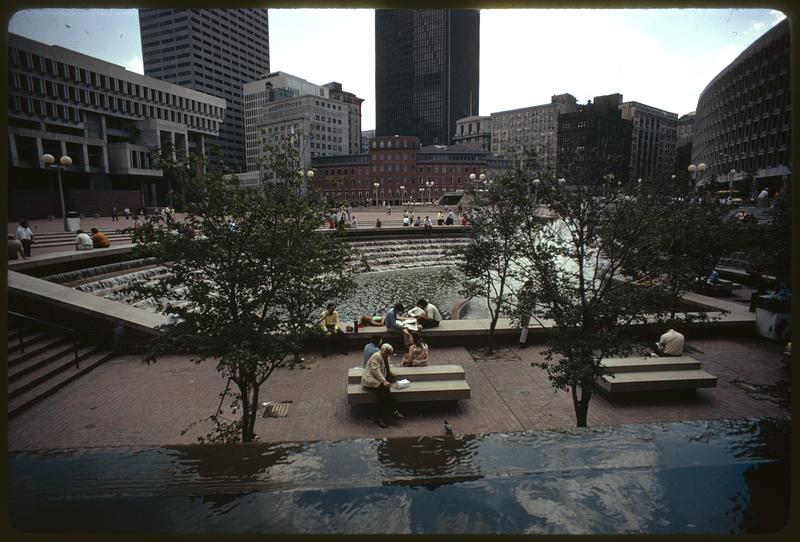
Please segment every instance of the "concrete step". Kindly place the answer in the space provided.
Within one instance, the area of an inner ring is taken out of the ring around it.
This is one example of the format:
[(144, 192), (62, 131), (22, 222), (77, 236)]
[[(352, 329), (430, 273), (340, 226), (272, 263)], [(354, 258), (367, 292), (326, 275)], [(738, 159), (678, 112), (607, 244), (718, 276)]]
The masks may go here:
[(597, 383), (600, 388), (607, 393), (676, 390), (716, 387), (718, 378), (700, 369), (696, 370), (652, 371), (623, 373), (611, 375), (604, 375)]
[(111, 351), (97, 350), (82, 362), (79, 370), (67, 370), (59, 372), (52, 377), (26, 391), (20, 395), (9, 400), (8, 407), (8, 417), (10, 418), (18, 415), (35, 404), (49, 397), (65, 386), (112, 358), (114, 355)]
[[(9, 385), (17, 380), (24, 379), (31, 373), (37, 373), (42, 369), (61, 359), (69, 358), (74, 364), (75, 360), (75, 347), (70, 340), (57, 345), (38, 355), (9, 367), (8, 378)], [(83, 354), (91, 350), (93, 347), (83, 346), (79, 345), (77, 349), (78, 359)]]
[[(399, 402), (413, 402), (469, 399), (471, 392), (470, 385), (464, 380), (449, 380), (445, 381), (428, 381), (412, 382), (408, 388), (398, 390), (393, 387), (391, 392), (393, 400)], [(349, 404), (368, 404), (376, 401), (374, 392), (367, 391), (359, 384), (347, 384), (347, 398)]]
[(78, 362), (75, 361), (74, 354), (68, 353), (14, 380), (9, 382), (8, 391), (8, 398), (13, 399), (20, 396), (30, 390), (52, 379), (62, 372), (70, 372), (74, 373), (80, 371), (80, 363), (86, 361), (92, 363), (92, 357), (103, 351), (97, 347), (84, 347), (79, 353)]
[(20, 344), (19, 335), (18, 333), (13, 341), (10, 336), (9, 338), (7, 351), (10, 357), (10, 355), (15, 352), (26, 352), (37, 345), (37, 342), (49, 339), (53, 335), (43, 329), (26, 329), (22, 334), (22, 344)]
[(686, 370), (691, 370), (700, 369), (700, 362), (688, 356), (677, 356), (675, 357), (660, 357), (656, 358), (650, 357), (609, 358), (602, 361), (601, 365), (607, 369), (610, 373), (615, 374), (634, 372), (657, 371)]
[(24, 352), (20, 351), (13, 353), (9, 353), (8, 358), (8, 366), (11, 367), (30, 359), (34, 358), (46, 353), (53, 348), (71, 342), (70, 338), (63, 336), (48, 334), (46, 335), (37, 339), (35, 343), (28, 343), (26, 339)]
[[(458, 380), (465, 380), (465, 374), (462, 366), (454, 364), (444, 364), (442, 365), (431, 365), (423, 367), (392, 367), (391, 370), (399, 379), (405, 378), (412, 382), (431, 381)], [(348, 384), (360, 384), (361, 378), (363, 371), (362, 367), (353, 367), (348, 370)]]

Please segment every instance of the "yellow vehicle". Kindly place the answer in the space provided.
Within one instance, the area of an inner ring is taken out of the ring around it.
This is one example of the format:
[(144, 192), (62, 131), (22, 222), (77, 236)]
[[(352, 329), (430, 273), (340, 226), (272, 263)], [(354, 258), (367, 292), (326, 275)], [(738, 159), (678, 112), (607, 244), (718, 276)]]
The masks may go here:
[(726, 200), (730, 195), (732, 199), (731, 201), (733, 205), (741, 205), (744, 201), (740, 194), (739, 190), (720, 190), (715, 193), (715, 197), (721, 200)]

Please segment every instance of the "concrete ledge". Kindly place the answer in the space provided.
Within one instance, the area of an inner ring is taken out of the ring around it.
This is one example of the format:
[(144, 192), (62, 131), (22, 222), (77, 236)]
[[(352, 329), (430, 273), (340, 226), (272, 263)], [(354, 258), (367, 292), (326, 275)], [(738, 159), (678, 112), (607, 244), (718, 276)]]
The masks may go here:
[(688, 356), (677, 356), (673, 357), (657, 357), (659, 358), (648, 357), (609, 358), (602, 361), (601, 365), (616, 376), (621, 373), (636, 372), (659, 371), (686, 370), (695, 370), (700, 369), (700, 362)]
[(9, 297), (16, 296), (46, 303), (53, 307), (64, 308), (76, 313), (90, 316), (114, 323), (121, 322), (125, 327), (153, 335), (158, 333), (156, 327), (164, 324), (166, 320), (164, 316), (145, 311), (120, 303), (109, 300), (64, 286), (9, 270), (8, 275), (8, 285)]
[(34, 256), (25, 260), (12, 260), (8, 262), (8, 269), (21, 272), (27, 271), (37, 275), (36, 270), (63, 267), (82, 267), (91, 266), (93, 260), (99, 261), (124, 257), (132, 253), (134, 245), (129, 243), (116, 246), (80, 251), (72, 250), (52, 252), (36, 256), (34, 247)]
[[(399, 402), (443, 401), (465, 399), (470, 399), (471, 389), (465, 380), (451, 380), (447, 381), (412, 382), (408, 388), (398, 390), (393, 386), (391, 390), (393, 400)], [(347, 384), (347, 399), (349, 404), (368, 404), (376, 402), (375, 393), (364, 389), (360, 384)]]
[[(465, 380), (465, 374), (463, 366), (454, 364), (445, 364), (441, 365), (433, 365), (421, 367), (392, 367), (391, 370), (398, 378), (406, 378), (412, 382), (423, 381), (432, 381)], [(348, 384), (360, 384), (361, 378), (364, 370), (360, 367), (353, 367), (348, 370)]]
[(651, 371), (623, 373), (611, 375), (605, 375), (597, 381), (598, 386), (607, 393), (676, 390), (683, 390), (699, 388), (712, 388), (717, 386), (717, 377), (699, 369), (695, 370)]

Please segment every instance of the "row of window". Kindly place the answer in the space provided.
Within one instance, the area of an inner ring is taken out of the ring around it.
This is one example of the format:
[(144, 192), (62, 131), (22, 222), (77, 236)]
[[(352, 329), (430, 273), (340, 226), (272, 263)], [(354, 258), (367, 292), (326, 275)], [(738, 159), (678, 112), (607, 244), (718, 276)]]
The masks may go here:
[(223, 109), (209, 104), (146, 86), (74, 66), (69, 64), (56, 61), (25, 51), (9, 47), (9, 61), (12, 66), (19, 66), (25, 68), (29, 72), (36, 71), (42, 74), (61, 79), (80, 83), (100, 89), (172, 106), (178, 108), (210, 115), (216, 117), (221, 117)]

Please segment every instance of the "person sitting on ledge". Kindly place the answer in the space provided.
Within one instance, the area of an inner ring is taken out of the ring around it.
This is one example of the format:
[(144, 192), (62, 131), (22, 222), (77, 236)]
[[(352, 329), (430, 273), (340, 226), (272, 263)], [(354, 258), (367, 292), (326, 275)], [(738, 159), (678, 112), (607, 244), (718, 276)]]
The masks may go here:
[(659, 341), (656, 345), (656, 351), (651, 355), (654, 357), (661, 357), (680, 356), (683, 354), (684, 344), (684, 335), (673, 329), (670, 329), (661, 336)]
[(442, 316), (437, 307), (423, 298), (420, 298), (416, 303), (416, 307), (424, 311), (420, 313), (415, 310), (416, 314), (408, 313), (417, 318), (418, 325), (423, 328), (427, 328), (438, 327), (441, 320), (442, 320)]
[(111, 242), (105, 234), (101, 232), (96, 228), (91, 228), (92, 237), (91, 235), (92, 243), (94, 248), (106, 248), (110, 247)]
[(364, 347), (363, 354), (362, 367), (366, 368), (368, 362), (370, 357), (374, 354), (380, 351), (380, 347), (382, 343), (382, 339), (379, 334), (372, 335), (369, 343)]
[(404, 356), (402, 362), (402, 366), (407, 367), (427, 366), (428, 362), (429, 347), (423, 340), (421, 335), (417, 331), (409, 332), (406, 328), (403, 332), (404, 338), (408, 351)]
[(720, 276), (718, 271), (714, 268), (711, 273), (709, 275), (707, 279), (707, 283), (711, 285), (715, 285), (719, 284), (720, 280)]
[(21, 257), (22, 261), (26, 259), (23, 247), (21, 242), (15, 238), (14, 234), (8, 234), (8, 260), (16, 260)]
[(398, 322), (398, 319), (400, 319), (405, 311), (405, 306), (401, 303), (396, 303), (392, 308), (388, 310), (384, 318), (385, 325), (387, 329), (387, 332), (397, 334), (402, 333), (405, 327)]
[(330, 302), (323, 311), (321, 317), (321, 325), (323, 332), (323, 348), (322, 357), (327, 357), (329, 342), (334, 341), (343, 355), (348, 354), (344, 334), (341, 329), (339, 323), (339, 317), (335, 303)]
[(364, 389), (375, 393), (378, 405), (378, 416), (375, 422), (382, 428), (387, 427), (386, 422), (392, 412), (396, 418), (402, 419), (403, 415), (395, 409), (390, 389), (391, 384), (395, 379), (395, 375), (390, 371), (389, 360), (394, 350), (391, 344), (384, 343), (378, 352), (371, 355), (361, 376), (361, 384)]
[(77, 235), (75, 245), (75, 250), (91, 250), (94, 246), (92, 238), (82, 230), (77, 230)]

